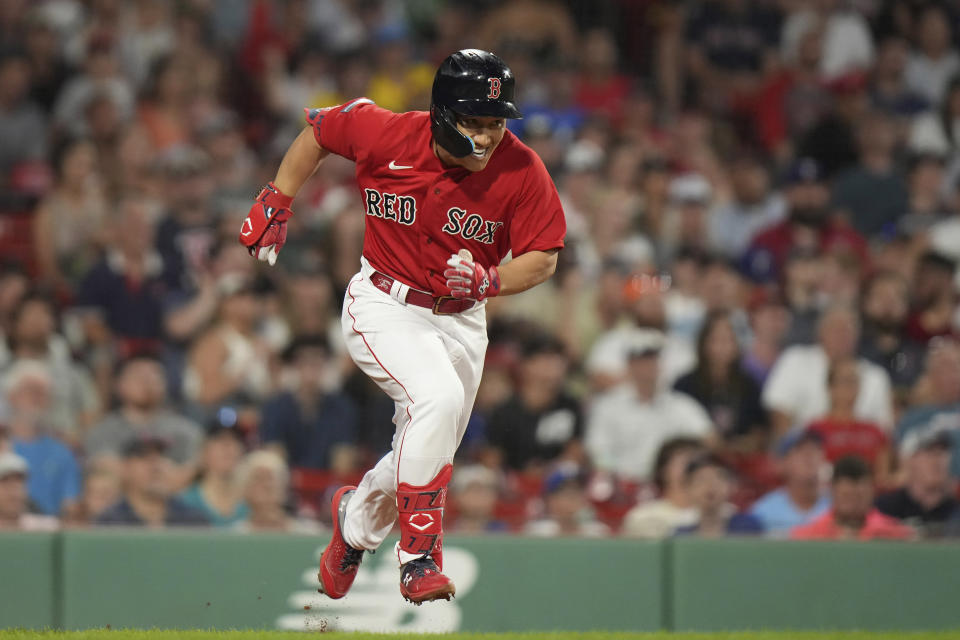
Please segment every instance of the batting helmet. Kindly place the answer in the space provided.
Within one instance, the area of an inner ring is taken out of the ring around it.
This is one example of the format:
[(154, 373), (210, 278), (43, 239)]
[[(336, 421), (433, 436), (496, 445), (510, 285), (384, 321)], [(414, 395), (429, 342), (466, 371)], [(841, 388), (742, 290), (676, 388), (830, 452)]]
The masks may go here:
[(457, 130), (456, 115), (514, 118), (518, 119), (523, 117), (514, 102), (515, 80), (511, 71), (501, 58), (491, 53), (477, 49), (465, 49), (449, 55), (440, 66), (435, 76), (432, 90), (431, 119), (432, 134), (439, 145), (456, 157), (465, 157), (474, 151), (473, 140)]

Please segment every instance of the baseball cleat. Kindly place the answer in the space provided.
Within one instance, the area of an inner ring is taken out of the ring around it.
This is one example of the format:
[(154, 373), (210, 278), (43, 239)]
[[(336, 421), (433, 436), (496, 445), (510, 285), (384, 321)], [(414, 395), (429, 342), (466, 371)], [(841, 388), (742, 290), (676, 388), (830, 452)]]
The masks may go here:
[(356, 489), (354, 486), (344, 486), (335, 493), (331, 502), (333, 530), (331, 541), (322, 554), (318, 576), (321, 586), (319, 591), (332, 599), (339, 599), (346, 595), (354, 580), (363, 557), (364, 550), (351, 547), (345, 540), (342, 535), (346, 506)]
[(414, 604), (419, 605), (425, 602), (441, 599), (449, 601), (455, 594), (455, 584), (441, 572), (432, 558), (426, 556), (405, 563), (401, 569), (400, 591), (402, 596), (408, 601)]

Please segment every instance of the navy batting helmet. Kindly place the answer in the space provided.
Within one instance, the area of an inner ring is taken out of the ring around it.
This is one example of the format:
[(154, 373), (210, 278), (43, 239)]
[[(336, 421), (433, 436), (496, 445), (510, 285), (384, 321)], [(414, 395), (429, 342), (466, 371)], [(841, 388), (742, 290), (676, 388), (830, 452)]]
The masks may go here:
[(431, 129), (436, 142), (455, 157), (465, 157), (474, 151), (473, 141), (457, 129), (456, 115), (512, 118), (517, 119), (523, 116), (514, 104), (515, 80), (511, 71), (501, 58), (491, 53), (477, 49), (465, 49), (449, 55), (440, 66), (435, 76), (432, 91), (431, 118)]

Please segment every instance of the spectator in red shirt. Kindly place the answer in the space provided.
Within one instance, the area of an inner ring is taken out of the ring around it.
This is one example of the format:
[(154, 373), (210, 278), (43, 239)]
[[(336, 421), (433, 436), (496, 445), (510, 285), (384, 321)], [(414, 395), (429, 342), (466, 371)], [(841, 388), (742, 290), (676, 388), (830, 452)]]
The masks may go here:
[(828, 461), (835, 462), (846, 456), (859, 456), (873, 468), (878, 484), (885, 485), (890, 469), (889, 437), (875, 423), (855, 418), (854, 408), (860, 389), (859, 365), (856, 359), (848, 358), (833, 363), (829, 368), (827, 382), (830, 405), (829, 413), (809, 424), (809, 430), (819, 435), (824, 443), (825, 455)]
[(800, 158), (788, 169), (784, 191), (788, 209), (788, 216), (785, 220), (758, 233), (753, 239), (744, 259), (744, 265), (748, 273), (759, 279), (777, 279), (782, 272), (787, 257), (794, 251), (848, 251), (853, 253), (862, 265), (868, 265), (868, 247), (863, 237), (850, 227), (832, 216), (829, 206), (830, 194), (821, 165), (813, 158)]
[(912, 529), (883, 514), (874, 507), (874, 488), (869, 464), (854, 455), (840, 459), (835, 465), (831, 485), (832, 509), (819, 518), (808, 524), (795, 527), (789, 536), (794, 539), (907, 539), (915, 536)]

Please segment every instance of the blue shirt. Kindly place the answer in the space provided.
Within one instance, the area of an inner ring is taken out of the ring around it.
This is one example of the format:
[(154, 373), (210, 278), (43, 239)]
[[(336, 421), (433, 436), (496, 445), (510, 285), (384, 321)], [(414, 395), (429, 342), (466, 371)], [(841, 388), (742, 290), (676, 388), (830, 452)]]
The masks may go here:
[(287, 454), (289, 465), (294, 468), (329, 469), (331, 449), (338, 444), (353, 444), (357, 439), (357, 412), (353, 402), (346, 395), (339, 393), (330, 393), (319, 398), (312, 412), (305, 412), (296, 397), (291, 392), (284, 392), (269, 399), (263, 407), (260, 432), (263, 443), (277, 442), (283, 446)]
[[(748, 513), (735, 513), (729, 519), (726, 526), (726, 535), (751, 535), (762, 534), (765, 530), (759, 519)], [(675, 531), (675, 535), (696, 535), (700, 524), (693, 524), (679, 527)]]
[(44, 514), (59, 515), (63, 500), (75, 500), (80, 496), (82, 480), (79, 466), (72, 452), (61, 442), (48, 436), (42, 436), (33, 440), (28, 441), (13, 439), (14, 452), (24, 458), (29, 466), (27, 481), (27, 489), (30, 499)]
[(231, 514), (224, 516), (213, 508), (206, 500), (203, 495), (199, 484), (194, 484), (179, 496), (180, 501), (186, 506), (203, 513), (212, 525), (218, 527), (229, 527), (249, 517), (249, 506), (245, 503), (240, 501)]
[(952, 440), (951, 469), (951, 475), (955, 478), (960, 478), (960, 402), (955, 404), (942, 406), (928, 405), (911, 408), (905, 412), (895, 430), (895, 438), (898, 444), (902, 443), (903, 439), (912, 432), (925, 429), (930, 430), (943, 431), (949, 434)]
[[(167, 526), (206, 526), (210, 524), (207, 518), (202, 512), (187, 505), (177, 498), (168, 500), (164, 523)], [(97, 525), (144, 526), (147, 525), (134, 510), (127, 500), (123, 498), (117, 503), (105, 510), (96, 520)]]
[(830, 497), (824, 493), (809, 511), (800, 510), (789, 497), (785, 488), (781, 488), (770, 492), (759, 499), (750, 510), (751, 514), (758, 518), (763, 524), (767, 532), (773, 533), (780, 532), (785, 532), (796, 526), (808, 523), (825, 513), (830, 507)]

